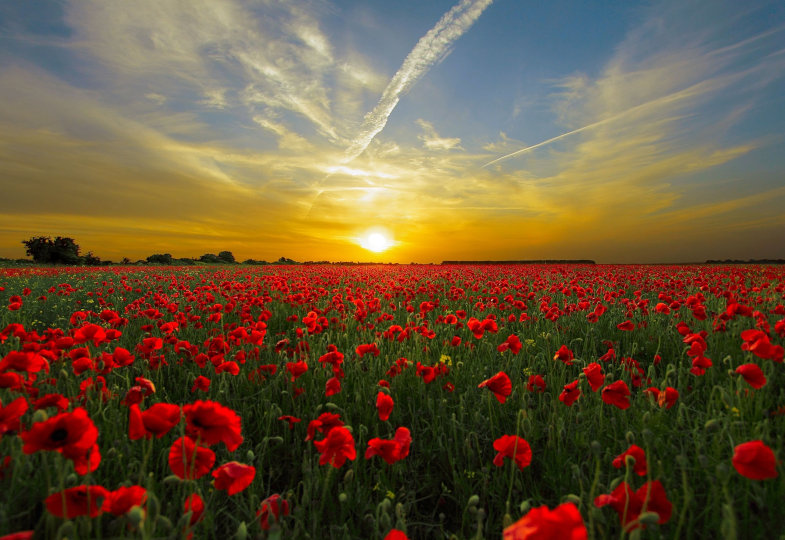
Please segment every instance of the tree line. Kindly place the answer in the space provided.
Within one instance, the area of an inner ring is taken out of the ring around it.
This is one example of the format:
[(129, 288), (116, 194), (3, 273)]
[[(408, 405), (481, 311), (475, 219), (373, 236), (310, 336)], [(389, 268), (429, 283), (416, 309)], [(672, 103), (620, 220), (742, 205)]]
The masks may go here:
[[(37, 236), (21, 241), (26, 249), (26, 255), (32, 258), (32, 262), (36, 264), (45, 264), (79, 266), (98, 266), (116, 264), (112, 261), (102, 260), (90, 251), (84, 255), (80, 254), (80, 247), (73, 238), (57, 236), (53, 239), (47, 236)], [(138, 264), (169, 265), (194, 265), (198, 263), (215, 264), (238, 264), (232, 252), (224, 250), (216, 254), (206, 253), (197, 258), (175, 258), (170, 253), (158, 254), (153, 254), (141, 260), (133, 261), (128, 258), (124, 258), (118, 263), (123, 265)], [(274, 263), (252, 259), (242, 260), (243, 264), (257, 265), (270, 264), (297, 264), (297, 262), (282, 256)], [(15, 262), (23, 263), (29, 262), (23, 258)]]

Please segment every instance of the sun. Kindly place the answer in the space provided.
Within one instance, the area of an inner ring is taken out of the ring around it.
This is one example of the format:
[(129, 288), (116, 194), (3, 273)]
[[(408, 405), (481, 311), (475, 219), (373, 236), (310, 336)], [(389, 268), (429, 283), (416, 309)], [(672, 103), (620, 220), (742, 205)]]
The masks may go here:
[(385, 251), (392, 246), (392, 242), (388, 236), (385, 233), (377, 231), (372, 231), (367, 233), (361, 240), (360, 245), (367, 250), (378, 253)]

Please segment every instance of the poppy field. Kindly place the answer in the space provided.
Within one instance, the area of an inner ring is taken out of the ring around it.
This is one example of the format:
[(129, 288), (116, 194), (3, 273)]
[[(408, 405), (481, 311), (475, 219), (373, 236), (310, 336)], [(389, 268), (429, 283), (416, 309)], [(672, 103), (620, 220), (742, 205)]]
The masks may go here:
[(0, 270), (0, 538), (461, 538), (785, 538), (783, 459), (785, 455), (785, 268), (772, 266), (449, 265), (373, 266), (300, 265), (296, 266), (37, 268)]

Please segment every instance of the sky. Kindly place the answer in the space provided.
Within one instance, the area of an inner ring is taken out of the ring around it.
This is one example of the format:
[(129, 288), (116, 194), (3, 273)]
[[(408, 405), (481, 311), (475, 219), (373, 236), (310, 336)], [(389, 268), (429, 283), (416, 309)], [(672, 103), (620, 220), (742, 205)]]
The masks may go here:
[(139, 259), (159, 252), (187, 258), (228, 250), (239, 260), (438, 262), (446, 260), (591, 259), (601, 263), (642, 263), (785, 257), (785, 2), (773, 1), (678, 0), (650, 1), (388, 0), (29, 0), (0, 3), (0, 257), (24, 258), (22, 241), (33, 236), (66, 236), (104, 260)]

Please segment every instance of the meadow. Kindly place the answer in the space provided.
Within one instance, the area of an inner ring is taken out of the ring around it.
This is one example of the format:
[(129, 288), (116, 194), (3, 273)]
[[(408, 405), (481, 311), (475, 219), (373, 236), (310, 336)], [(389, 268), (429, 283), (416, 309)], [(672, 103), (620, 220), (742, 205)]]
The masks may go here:
[(575, 538), (785, 538), (783, 458), (785, 438), (785, 381), (782, 344), (785, 340), (785, 269), (781, 266), (610, 266), (606, 265), (360, 266), (138, 267), (0, 269), (0, 534), (18, 538), (502, 538), (546, 537)]

